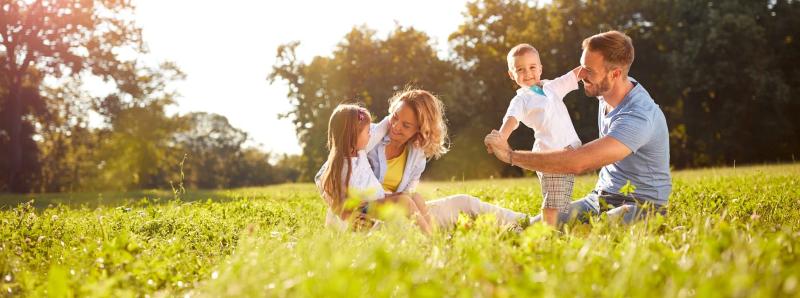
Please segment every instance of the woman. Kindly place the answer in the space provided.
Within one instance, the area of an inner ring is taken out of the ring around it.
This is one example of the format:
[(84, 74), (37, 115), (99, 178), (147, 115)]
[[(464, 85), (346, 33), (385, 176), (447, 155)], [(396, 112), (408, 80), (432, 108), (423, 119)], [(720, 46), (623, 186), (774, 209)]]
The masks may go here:
[[(386, 192), (414, 194), (424, 171), (428, 159), (440, 157), (447, 152), (447, 128), (444, 118), (443, 103), (428, 91), (420, 90), (409, 90), (400, 93), (391, 98), (389, 111), (390, 115), (388, 132), (378, 144), (368, 152), (367, 157), (375, 175), (381, 183)], [(527, 225), (528, 215), (487, 203), (469, 195), (459, 194), (436, 200), (426, 202), (418, 195), (412, 195), (417, 206), (424, 216), (429, 214), (431, 224), (444, 228), (453, 227), (460, 213), (474, 217), (481, 214), (494, 213), (500, 225), (513, 225), (524, 221)]]

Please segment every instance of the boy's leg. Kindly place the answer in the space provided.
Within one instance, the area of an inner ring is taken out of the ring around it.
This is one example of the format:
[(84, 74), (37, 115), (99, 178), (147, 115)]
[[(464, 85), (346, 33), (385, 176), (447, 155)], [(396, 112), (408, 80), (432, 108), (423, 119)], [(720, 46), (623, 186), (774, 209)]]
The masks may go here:
[[(563, 212), (559, 212), (558, 217), (558, 225), (562, 225), (571, 221), (578, 221), (584, 223), (588, 222), (588, 218), (593, 215), (599, 215), (599, 206), (597, 194), (593, 192), (588, 194), (582, 199), (572, 202), (565, 208)], [(533, 222), (538, 222), (543, 220), (542, 215), (540, 214), (530, 220)]]
[(545, 222), (553, 226), (557, 225), (559, 213), (565, 212), (572, 199), (572, 192), (574, 185), (574, 175), (553, 174), (537, 172), (540, 182), (543, 197), (542, 206), (542, 214)]
[(495, 205), (484, 202), (472, 196), (460, 194), (427, 202), (427, 206), (433, 223), (445, 228), (453, 226), (457, 221), (459, 214), (463, 213), (468, 216), (473, 217), (490, 213), (494, 214), (499, 224), (504, 225), (514, 225), (527, 218), (526, 214), (517, 212)]

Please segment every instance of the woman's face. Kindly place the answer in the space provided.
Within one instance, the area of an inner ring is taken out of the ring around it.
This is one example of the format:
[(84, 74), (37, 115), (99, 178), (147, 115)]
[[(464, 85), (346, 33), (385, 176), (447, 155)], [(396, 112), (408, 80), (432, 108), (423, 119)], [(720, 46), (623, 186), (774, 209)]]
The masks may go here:
[(400, 144), (404, 144), (415, 135), (419, 132), (419, 125), (417, 121), (417, 116), (413, 110), (403, 102), (400, 102), (398, 108), (392, 115), (390, 122), (389, 138), (393, 143)]

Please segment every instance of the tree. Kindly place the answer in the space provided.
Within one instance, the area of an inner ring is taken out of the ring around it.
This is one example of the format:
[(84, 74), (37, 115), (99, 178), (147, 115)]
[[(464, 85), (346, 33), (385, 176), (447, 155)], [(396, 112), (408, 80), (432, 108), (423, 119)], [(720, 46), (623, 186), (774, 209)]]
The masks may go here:
[(177, 134), (176, 139), (180, 147), (188, 156), (186, 166), (187, 186), (203, 188), (221, 188), (230, 187), (236, 183), (234, 175), (237, 171), (237, 163), (243, 158), (242, 145), (247, 139), (247, 134), (243, 131), (232, 126), (226, 117), (221, 115), (202, 112), (195, 112), (184, 116), (188, 129)]
[(648, 18), (666, 12), (666, 16), (655, 22), (654, 27), (667, 28), (663, 44), (672, 46), (668, 48), (667, 73), (660, 76), (661, 82), (672, 82), (660, 91), (675, 99), (664, 109), (671, 111), (673, 164), (680, 167), (718, 165), (734, 162), (774, 161), (782, 158), (787, 159), (800, 148), (798, 141), (799, 127), (790, 118), (799, 111), (791, 99), (796, 98), (797, 88), (792, 88), (791, 81), (798, 79), (795, 73), (783, 66), (797, 59), (797, 45), (786, 41), (799, 33), (800, 29), (785, 25), (798, 22), (789, 16), (798, 16), (800, 5), (789, 1), (737, 1), (715, 2), (686, 0), (661, 6), (661, 10), (650, 10)]
[(175, 134), (187, 127), (179, 118), (166, 115), (165, 108), (174, 103), (177, 92), (167, 87), (169, 83), (186, 77), (174, 64), (165, 63), (155, 68), (140, 66), (131, 63), (126, 66), (133, 71), (127, 72), (129, 76), (117, 78), (119, 85), (118, 90), (98, 101), (95, 108), (105, 117), (108, 127), (98, 133), (100, 142), (96, 160), (100, 166), (100, 175), (94, 186), (103, 189), (130, 189), (166, 187), (169, 181), (178, 181), (179, 172), (174, 166), (180, 163), (182, 155), (176, 149)]
[[(9, 96), (10, 92), (9, 88), (3, 86), (2, 82), (7, 82), (8, 80), (0, 81), (0, 156), (4, 156), (0, 161), (0, 190), (7, 190), (13, 186), (18, 190), (26, 189), (34, 182), (36, 173), (39, 166), (37, 158), (38, 152), (37, 144), (32, 137), (36, 129), (34, 124), (30, 119), (46, 111), (45, 102), (38, 92), (38, 86), (42, 79), (42, 74), (34, 70), (30, 70), (25, 83), (13, 92), (18, 99), (25, 104), (22, 108), (26, 111), (26, 121), (18, 124), (17, 131), (26, 138), (17, 138), (18, 151), (27, 153), (25, 155), (15, 154), (12, 149), (12, 132), (10, 128), (14, 126), (14, 120), (19, 119), (12, 116), (15, 110), (8, 107), (13, 102)], [(18, 162), (19, 169), (15, 173), (9, 170)], [(0, 63), (7, 58), (0, 53)], [(13, 176), (15, 184), (8, 184)], [(0, 80), (8, 77), (0, 74)], [(20, 159), (12, 159), (13, 155)]]
[(85, 70), (105, 78), (111, 78), (119, 69), (118, 48), (130, 48), (143, 53), (140, 30), (134, 26), (132, 20), (119, 17), (131, 13), (134, 8), (129, 1), (84, 1), (80, 0), (64, 1), (5, 1), (0, 1), (0, 84), (5, 92), (2, 108), (6, 125), (3, 129), (7, 135), (9, 163), (4, 171), (8, 173), (6, 185), (14, 192), (26, 191), (24, 168), (27, 160), (34, 160), (26, 155), (35, 154), (36, 150), (23, 150), (33, 134), (33, 129), (25, 129), (30, 123), (31, 105), (40, 81), (35, 74), (57, 77), (78, 75)]
[(96, 153), (98, 149), (99, 135), (95, 130), (89, 127), (89, 112), (92, 108), (92, 97), (81, 90), (77, 81), (71, 80), (62, 86), (50, 88), (45, 88), (43, 97), (46, 102), (47, 110), (40, 114), (36, 121), (37, 129), (34, 136), (38, 139), (36, 146), (38, 150), (40, 169), (31, 190), (45, 192), (78, 191), (84, 189), (91, 188), (90, 184), (98, 174), (96, 159)]
[(226, 117), (221, 115), (203, 112), (193, 112), (182, 117), (187, 129), (177, 133), (175, 139), (177, 143), (177, 149), (187, 155), (184, 171), (186, 175), (185, 186), (193, 188), (214, 189), (264, 185), (292, 181), (296, 181), (299, 171), (299, 164), (295, 163), (300, 156), (281, 156), (274, 164), (270, 163), (272, 154), (253, 147), (244, 147), (248, 137), (245, 132), (231, 125)]

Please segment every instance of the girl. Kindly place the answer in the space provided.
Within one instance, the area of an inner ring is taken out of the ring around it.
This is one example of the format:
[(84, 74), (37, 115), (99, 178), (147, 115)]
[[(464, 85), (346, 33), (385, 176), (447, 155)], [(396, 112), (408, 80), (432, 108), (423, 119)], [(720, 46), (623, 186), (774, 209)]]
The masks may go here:
[[(395, 203), (405, 209), (409, 217), (413, 219), (423, 232), (429, 234), (431, 230), (429, 220), (425, 214), (421, 214), (410, 196), (402, 194), (391, 195), (387, 198), (382, 186), (373, 173), (366, 156), (366, 151), (375, 146), (386, 132), (389, 123), (386, 119), (377, 125), (371, 126), (371, 117), (367, 110), (359, 106), (348, 104), (341, 104), (334, 109), (329, 121), (327, 143), (329, 150), (329, 156), (319, 173), (321, 179), (316, 179), (322, 196), (329, 208), (326, 220), (326, 224), (343, 228), (347, 226), (346, 221), (353, 222), (356, 228), (365, 226), (370, 227), (374, 224), (374, 212), (370, 213), (375, 204)], [(362, 201), (352, 205), (347, 198), (352, 198), (355, 194)], [(375, 132), (383, 132), (371, 134), (371, 130)]]

